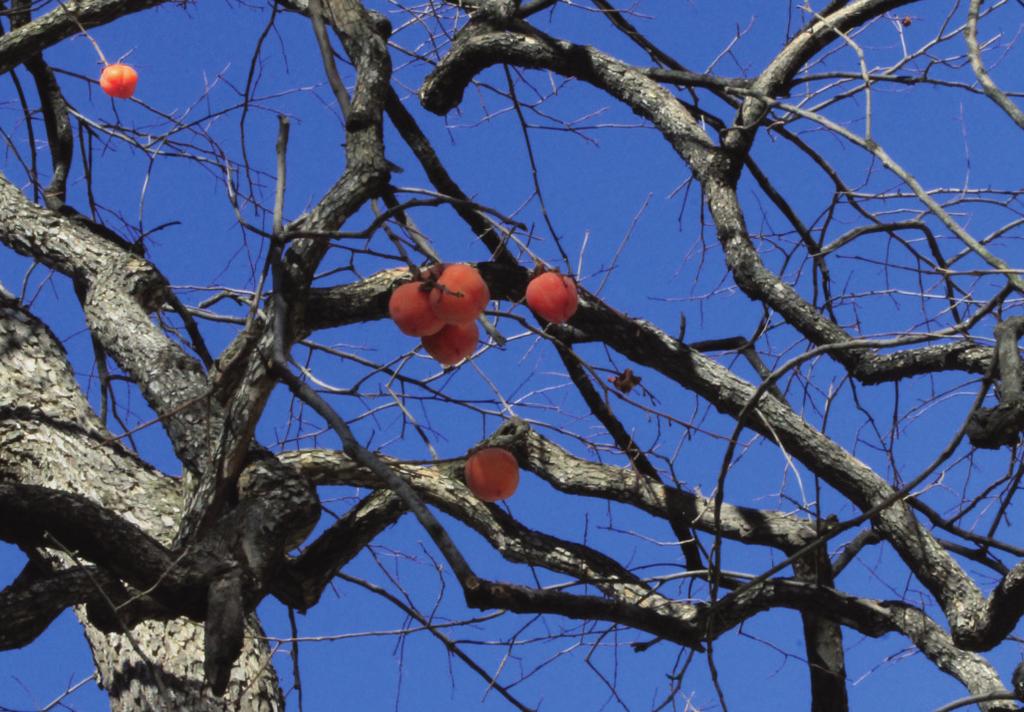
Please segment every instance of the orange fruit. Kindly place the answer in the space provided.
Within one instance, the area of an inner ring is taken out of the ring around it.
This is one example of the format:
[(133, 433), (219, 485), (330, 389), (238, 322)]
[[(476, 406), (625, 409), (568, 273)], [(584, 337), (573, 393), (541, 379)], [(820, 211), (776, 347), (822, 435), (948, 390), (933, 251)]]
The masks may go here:
[(517, 489), (520, 477), (516, 458), (507, 450), (496, 447), (482, 449), (472, 454), (467, 460), (465, 466), (465, 477), (468, 488), (480, 499), (489, 503), (510, 498)]
[(570, 319), (576, 311), (578, 306), (578, 291), (574, 281), (570, 278), (554, 272), (545, 272), (532, 279), (526, 288), (526, 300), (529, 307), (538, 315), (549, 322), (558, 323), (564, 323)]
[(138, 75), (135, 69), (125, 64), (117, 63), (108, 65), (103, 69), (99, 81), (102, 90), (111, 97), (125, 99), (130, 98), (134, 93), (138, 80)]
[(423, 282), (410, 282), (401, 285), (394, 290), (390, 298), (388, 307), (390, 316), (402, 332), (407, 335), (420, 337), (435, 334), (446, 324), (434, 314), (430, 304), (430, 290), (424, 290)]
[(465, 324), (447, 324), (436, 333), (422, 337), (422, 344), (427, 352), (436, 360), (446, 366), (451, 366), (471, 355), (475, 349), (478, 341), (478, 330), (475, 322), (471, 321)]
[(445, 268), (437, 282), (437, 286), (430, 294), (431, 306), (435, 314), (447, 324), (463, 324), (472, 322), (482, 313), (490, 298), (488, 286), (475, 268), (467, 264), (453, 264)]

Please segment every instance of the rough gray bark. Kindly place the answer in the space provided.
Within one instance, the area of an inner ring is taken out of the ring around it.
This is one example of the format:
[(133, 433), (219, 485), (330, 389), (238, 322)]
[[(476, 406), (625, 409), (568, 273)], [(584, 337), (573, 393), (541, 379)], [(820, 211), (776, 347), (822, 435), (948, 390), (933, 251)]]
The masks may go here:
[[(78, 387), (62, 347), (52, 334), (9, 296), (0, 294), (0, 439), (0, 450), (3, 454), (0, 482), (14, 481), (82, 495), (167, 545), (176, 529), (181, 506), (180, 483), (153, 470), (122, 447), (100, 423)], [(146, 622), (130, 629), (130, 634), (104, 632), (93, 626), (84, 608), (77, 609), (92, 647), (102, 686), (109, 691), (113, 710), (179, 709), (222, 710), (224, 702), (204, 687), (202, 660), (195, 653), (203, 637), (202, 626), (186, 619)], [(282, 709), (279, 691), (266, 644), (249, 635), (229, 690), (245, 709), (264, 710)], [(73, 534), (39, 550), (43, 558), (58, 569), (77, 566), (78, 562), (66, 553), (79, 545)], [(95, 600), (98, 582), (94, 577), (84, 577), (82, 587)], [(37, 607), (38, 592), (33, 590), (26, 606)], [(60, 591), (68, 591), (67, 581), (59, 583)], [(102, 608), (110, 604), (102, 600), (95, 603)], [(258, 623), (253, 621), (251, 631), (258, 632)]]

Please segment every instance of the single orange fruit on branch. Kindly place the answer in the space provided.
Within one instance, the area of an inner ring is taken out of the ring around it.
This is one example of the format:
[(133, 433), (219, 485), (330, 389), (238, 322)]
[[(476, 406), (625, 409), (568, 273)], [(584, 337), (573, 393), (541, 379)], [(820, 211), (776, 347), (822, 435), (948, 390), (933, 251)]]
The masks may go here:
[(531, 310), (544, 319), (553, 323), (564, 323), (570, 319), (576, 311), (578, 306), (578, 291), (574, 281), (570, 278), (554, 272), (545, 272), (531, 279), (526, 290), (526, 301)]
[(103, 70), (99, 80), (102, 90), (111, 97), (125, 99), (129, 98), (134, 94), (138, 81), (138, 75), (135, 69), (128, 65), (120, 63), (107, 65)]
[(487, 502), (501, 501), (511, 497), (517, 489), (520, 477), (517, 461), (510, 451), (497, 447), (488, 447), (473, 453), (467, 460), (465, 466), (465, 476), (467, 487), (480, 499)]

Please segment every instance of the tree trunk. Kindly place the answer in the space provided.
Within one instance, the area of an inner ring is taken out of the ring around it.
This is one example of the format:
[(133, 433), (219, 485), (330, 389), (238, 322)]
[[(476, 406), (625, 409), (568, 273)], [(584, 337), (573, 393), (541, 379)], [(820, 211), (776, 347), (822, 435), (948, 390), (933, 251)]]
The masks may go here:
[[(98, 419), (76, 383), (63, 349), (51, 332), (8, 295), (0, 294), (0, 476), (22, 483), (39, 485), (83, 495), (114, 511), (166, 545), (176, 532), (182, 505), (180, 481), (157, 472), (118, 444)], [(204, 683), (204, 635), (202, 626), (186, 619), (142, 622), (124, 634), (106, 634), (87, 622), (84, 607), (78, 609), (102, 684), (109, 693), (112, 710), (283, 710), (283, 700), (267, 645), (255, 617), (250, 617), (242, 654), (232, 671), (226, 695), (215, 697)], [(75, 541), (60, 541), (52, 548), (38, 553), (56, 567), (74, 566)]]
[[(203, 630), (201, 625), (185, 619), (163, 622), (147, 621), (132, 629), (128, 634), (105, 634), (85, 622), (86, 636), (92, 650), (102, 685), (110, 695), (111, 709), (115, 712), (163, 710), (187, 710), (194, 712), (241, 710), (248, 712), (269, 712), (285, 709), (267, 644), (260, 638), (264, 633), (253, 616), (249, 624), (243, 652), (232, 671), (227, 693), (222, 697), (214, 696), (204, 684), (203, 661)], [(135, 646), (145, 655), (139, 656)]]

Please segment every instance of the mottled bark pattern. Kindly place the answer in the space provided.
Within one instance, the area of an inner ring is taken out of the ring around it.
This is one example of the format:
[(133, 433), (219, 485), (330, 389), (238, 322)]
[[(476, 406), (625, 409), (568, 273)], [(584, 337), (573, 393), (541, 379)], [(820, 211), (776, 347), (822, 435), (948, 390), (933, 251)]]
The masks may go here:
[[(122, 447), (98, 421), (76, 383), (63, 350), (51, 333), (8, 295), (0, 295), (0, 460), (0, 482), (10, 480), (82, 495), (167, 545), (176, 530), (181, 504), (180, 483), (153, 470)], [(101, 685), (110, 693), (112, 710), (127, 712), (158, 709), (222, 710), (224, 702), (205, 686), (201, 655), (203, 627), (187, 620), (145, 622), (131, 629), (130, 634), (143, 653), (142, 657), (125, 634), (105, 633), (92, 625), (84, 607), (76, 608), (92, 647)], [(236, 682), (227, 692), (245, 702), (243, 709), (268, 710), (283, 709), (273, 667), (268, 664), (269, 649), (254, 635), (249, 635), (232, 677)], [(41, 553), (58, 568), (74, 565), (65, 552), (51, 546)], [(80, 590), (95, 598), (94, 578), (84, 577)], [(73, 550), (79, 544), (70, 536), (60, 543)], [(258, 623), (251, 621), (250, 633), (258, 633)], [(82, 601), (64, 600), (65, 605)]]

